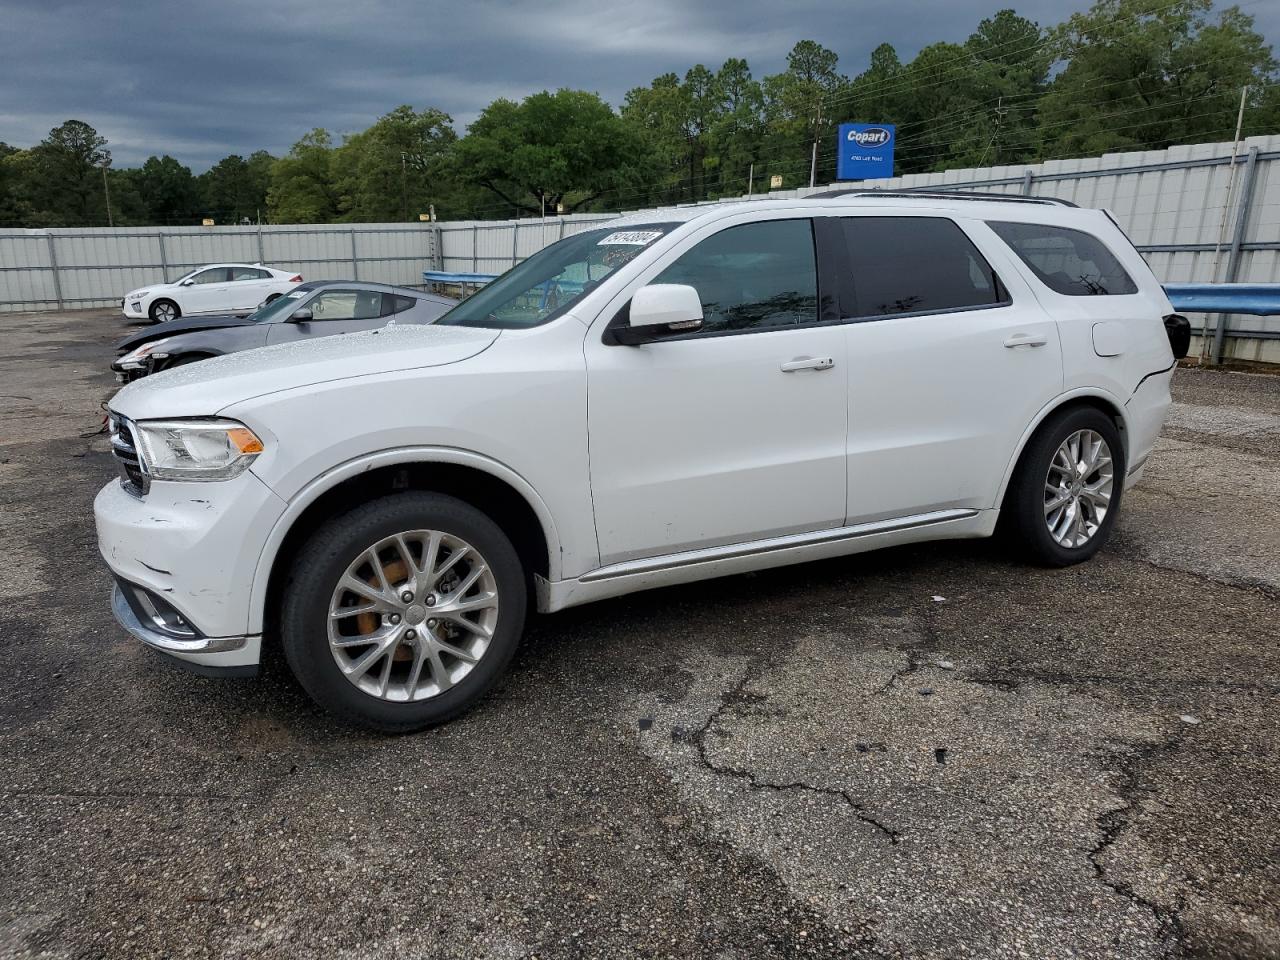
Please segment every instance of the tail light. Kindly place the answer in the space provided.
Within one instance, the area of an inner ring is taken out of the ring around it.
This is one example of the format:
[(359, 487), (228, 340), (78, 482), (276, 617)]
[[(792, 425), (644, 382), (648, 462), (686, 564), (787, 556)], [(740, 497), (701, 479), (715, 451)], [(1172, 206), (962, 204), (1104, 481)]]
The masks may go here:
[(289, 282), (299, 283), (303, 281), (303, 277), (299, 274), (290, 278)]
[(1165, 328), (1175, 359), (1183, 359), (1188, 355), (1191, 336), (1190, 323), (1186, 317), (1176, 314), (1171, 314), (1162, 318)]

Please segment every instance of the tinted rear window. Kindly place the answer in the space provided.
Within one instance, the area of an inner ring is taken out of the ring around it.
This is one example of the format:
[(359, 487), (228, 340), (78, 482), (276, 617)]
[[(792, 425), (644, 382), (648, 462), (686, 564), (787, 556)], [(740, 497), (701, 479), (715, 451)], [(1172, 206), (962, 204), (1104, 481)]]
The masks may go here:
[(1083, 231), (1049, 225), (1005, 222), (988, 222), (989, 226), (1003, 239), (1046, 286), (1058, 293), (1073, 296), (1114, 295), (1134, 294), (1139, 290), (1134, 282), (1103, 242), (1096, 237)]
[(843, 220), (846, 243), (852, 264), (858, 315), (862, 317), (941, 312), (995, 305), (1006, 302), (992, 269), (957, 224), (942, 217), (848, 217)]

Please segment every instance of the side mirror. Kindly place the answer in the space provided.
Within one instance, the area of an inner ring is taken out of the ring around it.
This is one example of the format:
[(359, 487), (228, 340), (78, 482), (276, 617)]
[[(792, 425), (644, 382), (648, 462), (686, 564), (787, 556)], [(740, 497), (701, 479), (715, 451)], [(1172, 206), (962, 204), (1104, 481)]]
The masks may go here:
[(194, 285), (195, 280), (191, 279), (187, 279), (182, 281), (180, 285), (184, 287), (188, 287)]
[(703, 325), (702, 304), (697, 290), (692, 286), (680, 284), (651, 284), (639, 289), (632, 298), (629, 313), (629, 325), (613, 330), (616, 342), (626, 345), (637, 345), (659, 339), (672, 334), (698, 331)]
[(295, 323), (311, 321), (313, 318), (313, 313), (311, 309), (303, 307), (290, 314), (289, 321)]

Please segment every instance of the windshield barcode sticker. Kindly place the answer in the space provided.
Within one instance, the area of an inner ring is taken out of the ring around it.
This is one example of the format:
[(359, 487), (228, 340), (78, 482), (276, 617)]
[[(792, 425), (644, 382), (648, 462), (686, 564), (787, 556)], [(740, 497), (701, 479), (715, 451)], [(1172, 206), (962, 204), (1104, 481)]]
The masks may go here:
[(621, 231), (609, 234), (598, 242), (599, 246), (612, 245), (647, 245), (663, 235), (662, 231)]

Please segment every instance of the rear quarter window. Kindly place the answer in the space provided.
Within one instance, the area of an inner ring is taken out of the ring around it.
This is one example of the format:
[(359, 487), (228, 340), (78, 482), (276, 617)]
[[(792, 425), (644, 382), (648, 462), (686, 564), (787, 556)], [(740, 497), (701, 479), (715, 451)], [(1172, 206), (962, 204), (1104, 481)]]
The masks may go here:
[(1039, 224), (988, 221), (988, 225), (1036, 275), (1038, 279), (1055, 292), (1071, 296), (1121, 295), (1138, 293), (1137, 286), (1112, 253), (1100, 239), (1086, 232), (1069, 228)]

